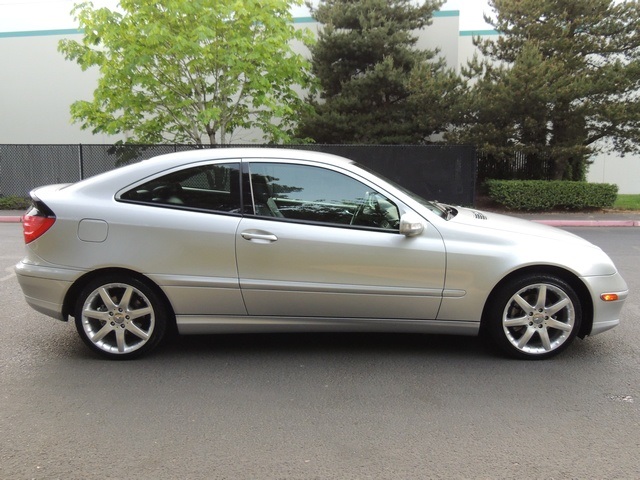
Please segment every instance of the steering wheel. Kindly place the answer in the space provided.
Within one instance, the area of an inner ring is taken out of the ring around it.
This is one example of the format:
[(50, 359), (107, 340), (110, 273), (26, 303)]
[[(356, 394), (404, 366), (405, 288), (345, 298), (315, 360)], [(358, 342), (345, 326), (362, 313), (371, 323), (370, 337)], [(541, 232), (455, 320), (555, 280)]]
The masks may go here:
[(361, 216), (364, 210), (365, 206), (370, 206), (372, 194), (370, 192), (366, 192), (365, 196), (363, 200), (358, 206), (355, 211), (351, 219), (350, 224), (351, 225), (357, 225), (357, 220), (359, 216)]
[(366, 221), (360, 225), (387, 229), (397, 229), (399, 226), (399, 221), (398, 210), (396, 206), (382, 195), (375, 192), (371, 193), (368, 191), (363, 201), (358, 207), (351, 218), (350, 225), (359, 225), (359, 219), (362, 215), (366, 215)]

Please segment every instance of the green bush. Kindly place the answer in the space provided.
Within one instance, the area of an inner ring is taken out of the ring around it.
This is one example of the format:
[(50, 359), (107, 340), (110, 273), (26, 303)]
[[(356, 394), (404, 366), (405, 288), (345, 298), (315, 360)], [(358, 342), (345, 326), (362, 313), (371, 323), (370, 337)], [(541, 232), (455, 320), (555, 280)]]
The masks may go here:
[(0, 210), (26, 210), (30, 206), (31, 202), (29, 198), (14, 196), (0, 196)]
[(612, 207), (617, 197), (618, 185), (568, 181), (516, 180), (488, 180), (485, 184), (489, 198), (509, 209), (532, 211), (561, 210), (574, 210), (608, 208)]

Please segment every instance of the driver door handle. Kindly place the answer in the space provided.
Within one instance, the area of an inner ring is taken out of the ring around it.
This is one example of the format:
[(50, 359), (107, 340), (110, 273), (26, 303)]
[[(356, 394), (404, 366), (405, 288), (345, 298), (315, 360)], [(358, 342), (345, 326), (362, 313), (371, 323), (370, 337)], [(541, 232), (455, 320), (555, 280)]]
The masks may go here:
[(247, 240), (252, 241), (255, 243), (272, 243), (278, 240), (277, 236), (266, 232), (250, 231), (245, 231), (241, 233), (242, 237)]

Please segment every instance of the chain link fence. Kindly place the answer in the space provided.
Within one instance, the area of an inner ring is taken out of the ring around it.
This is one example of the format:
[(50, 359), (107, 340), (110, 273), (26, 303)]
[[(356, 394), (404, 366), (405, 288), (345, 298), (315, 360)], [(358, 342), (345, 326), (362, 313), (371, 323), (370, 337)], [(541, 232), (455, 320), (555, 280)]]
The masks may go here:
[(126, 148), (110, 145), (0, 145), (0, 196), (27, 196), (30, 190), (41, 185), (60, 183), (72, 183), (91, 176), (108, 171), (125, 164), (192, 147), (167, 145)]
[[(467, 146), (327, 145), (287, 145), (277, 147), (311, 150), (335, 154), (355, 160), (425, 198), (461, 205), (473, 205), (477, 170), (476, 148)], [(72, 183), (111, 170), (120, 166), (168, 153), (194, 149), (189, 145), (0, 145), (0, 196), (12, 196), (27, 197), (29, 191), (38, 186), (59, 183)], [(242, 145), (230, 145), (237, 148)]]

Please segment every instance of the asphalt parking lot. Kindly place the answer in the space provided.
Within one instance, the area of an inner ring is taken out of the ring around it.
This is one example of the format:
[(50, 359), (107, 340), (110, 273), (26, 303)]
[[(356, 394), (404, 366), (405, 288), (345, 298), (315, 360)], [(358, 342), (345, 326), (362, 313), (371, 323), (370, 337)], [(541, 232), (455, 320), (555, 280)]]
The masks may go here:
[(539, 478), (637, 478), (640, 474), (640, 228), (577, 228), (569, 229), (602, 247), (616, 263), (631, 288), (619, 328), (576, 343), (556, 359), (539, 362), (512, 361), (496, 355), (475, 338), (416, 335), (361, 334), (256, 335), (181, 337), (163, 346), (147, 358), (128, 362), (105, 361), (91, 354), (81, 342), (72, 326), (43, 316), (26, 306), (12, 270), (23, 251), (20, 224), (0, 224), (0, 479), (187, 478), (264, 479)]

